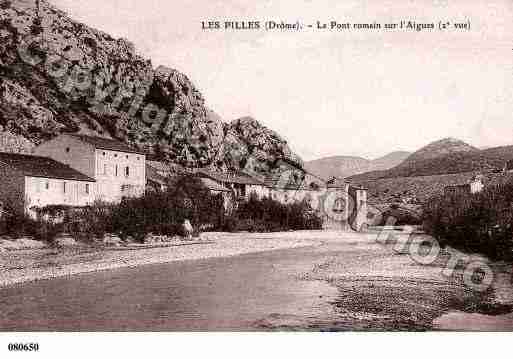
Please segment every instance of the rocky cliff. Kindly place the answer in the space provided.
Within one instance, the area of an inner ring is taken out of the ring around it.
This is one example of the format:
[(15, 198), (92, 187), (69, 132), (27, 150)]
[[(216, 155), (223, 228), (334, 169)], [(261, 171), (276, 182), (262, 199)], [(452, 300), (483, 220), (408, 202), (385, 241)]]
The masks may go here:
[(31, 147), (64, 132), (91, 134), (118, 139), (163, 159), (191, 167), (213, 166), (236, 169), (246, 166), (247, 158), (251, 157), (259, 171), (272, 171), (280, 159), (288, 159), (302, 166), (301, 160), (292, 153), (285, 140), (253, 119), (245, 118), (226, 123), (206, 107), (204, 97), (185, 75), (173, 69), (162, 67), (154, 69), (150, 61), (140, 56), (128, 40), (114, 38), (107, 34), (72, 20), (63, 12), (42, 0), (0, 0), (0, 139), (0, 150), (29, 152)]

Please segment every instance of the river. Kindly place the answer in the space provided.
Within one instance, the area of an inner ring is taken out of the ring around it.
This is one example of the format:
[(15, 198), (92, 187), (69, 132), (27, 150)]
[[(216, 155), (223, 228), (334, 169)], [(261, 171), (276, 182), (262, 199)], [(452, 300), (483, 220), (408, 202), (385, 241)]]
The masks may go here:
[[(457, 280), (441, 276), (439, 267), (416, 264), (406, 255), (396, 253), (390, 248), (374, 243), (366, 236), (354, 236), (346, 240), (331, 241), (316, 246), (263, 252), (230, 257), (168, 263), (84, 274), (11, 286), (0, 289), (0, 331), (241, 331), (264, 330), (433, 330), (433, 321), (447, 313), (475, 311), (486, 298), (463, 287)], [(501, 326), (513, 329), (513, 320)], [(450, 329), (473, 329), (446, 327)]]

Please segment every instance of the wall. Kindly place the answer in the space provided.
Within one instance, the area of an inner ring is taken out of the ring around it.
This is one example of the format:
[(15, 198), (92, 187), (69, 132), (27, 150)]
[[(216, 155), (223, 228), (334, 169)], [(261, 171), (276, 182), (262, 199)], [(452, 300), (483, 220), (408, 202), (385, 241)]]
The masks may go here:
[(367, 222), (367, 190), (360, 188), (351, 186), (349, 189), (349, 194), (354, 204), (354, 209), (355, 210), (351, 211), (349, 221), (352, 229), (359, 231), (364, 229), (364, 227)]
[(36, 147), (34, 151), (34, 155), (49, 157), (59, 162), (63, 163), (84, 174), (92, 178), (95, 176), (95, 150), (93, 146), (83, 142), (72, 136), (65, 135), (61, 135)]
[[(44, 207), (48, 205), (84, 206), (94, 202), (95, 195), (93, 182), (78, 181), (57, 179), (51, 179), (27, 176), (25, 179), (25, 200), (26, 208), (29, 209), (32, 207)], [(89, 185), (89, 194), (86, 193), (86, 185)], [(64, 192), (64, 183), (66, 183), (66, 192)]]
[(470, 193), (473, 194), (478, 193), (482, 191), (484, 187), (484, 184), (479, 180), (477, 180), (470, 183)]
[[(109, 202), (119, 202), (123, 196), (141, 196), (145, 193), (146, 179), (145, 156), (141, 154), (137, 154), (106, 150), (96, 149), (91, 145), (80, 140), (72, 136), (62, 135), (54, 139), (44, 143), (37, 147), (34, 152), (37, 155), (46, 156), (65, 164), (88, 176), (97, 180), (94, 191), (97, 199)], [(129, 176), (124, 175), (126, 167), (129, 167)]]
[(5, 209), (10, 207), (14, 210), (20, 212), (20, 213), (24, 211), (24, 199), (25, 179), (23, 175), (10, 167), (0, 162), (0, 202), (4, 202)]
[(247, 188), (248, 198), (251, 193), (255, 193), (259, 199), (261, 199), (269, 196), (270, 194), (270, 189), (264, 186), (260, 185), (248, 185)]
[(335, 230), (349, 230), (349, 222), (348, 218), (354, 207), (354, 203), (348, 194), (349, 186), (347, 185), (343, 188), (328, 188), (323, 202), (324, 208), (323, 208), (325, 215), (323, 225), (324, 229)]
[[(94, 178), (97, 180), (97, 187), (96, 192), (99, 199), (109, 202), (119, 202), (124, 196), (128, 197), (141, 196), (145, 193), (146, 181), (146, 162), (145, 155), (97, 149), (95, 152), (95, 161), (96, 165)], [(129, 169), (129, 176), (125, 176), (125, 170), (127, 166)], [(124, 191), (122, 191), (122, 186), (126, 186)]]

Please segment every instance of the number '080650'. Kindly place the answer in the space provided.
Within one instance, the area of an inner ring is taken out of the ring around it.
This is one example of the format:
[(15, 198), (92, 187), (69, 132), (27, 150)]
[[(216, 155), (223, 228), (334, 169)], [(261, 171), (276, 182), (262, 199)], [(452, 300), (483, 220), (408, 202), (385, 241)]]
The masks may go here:
[(8, 344), (8, 350), (11, 351), (20, 351), (31, 352), (35, 352), (39, 351), (39, 344), (35, 343), (12, 343)]

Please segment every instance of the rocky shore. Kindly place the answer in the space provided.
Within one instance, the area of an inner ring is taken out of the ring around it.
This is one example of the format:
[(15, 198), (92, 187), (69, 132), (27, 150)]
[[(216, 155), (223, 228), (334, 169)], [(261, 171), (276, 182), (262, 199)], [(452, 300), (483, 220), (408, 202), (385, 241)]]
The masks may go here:
[(157, 245), (156, 244), (124, 247), (100, 248), (81, 246), (58, 248), (48, 248), (6, 251), (0, 253), (0, 287), (26, 282), (119, 268), (170, 262), (232, 256), (249, 253), (308, 246), (319, 244), (323, 236), (319, 233), (304, 231), (306, 232), (294, 232), (262, 234), (239, 233), (241, 234), (214, 233), (204, 234), (199, 240), (177, 242)]

